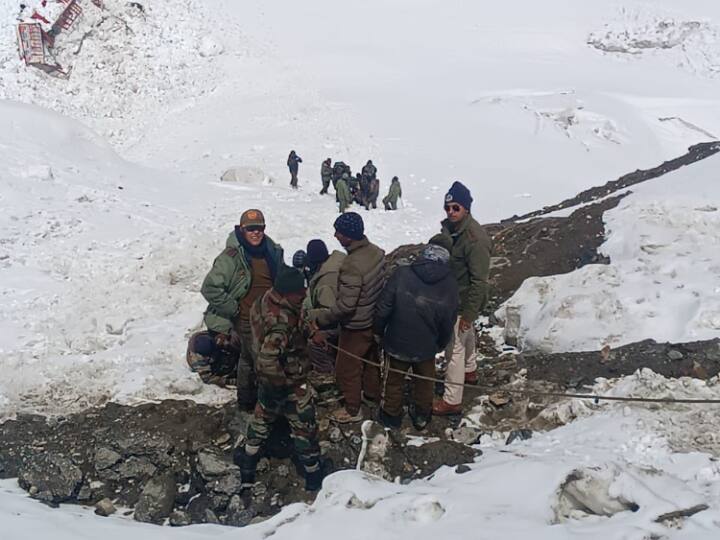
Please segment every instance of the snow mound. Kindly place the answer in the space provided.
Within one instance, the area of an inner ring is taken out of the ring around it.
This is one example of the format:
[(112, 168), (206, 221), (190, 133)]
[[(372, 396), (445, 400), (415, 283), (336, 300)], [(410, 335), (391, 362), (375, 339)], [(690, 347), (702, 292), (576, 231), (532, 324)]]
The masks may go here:
[[(601, 411), (620, 411), (624, 417), (635, 418), (639, 427), (652, 431), (654, 437), (662, 437), (661, 447), (677, 452), (703, 451), (720, 457), (720, 404), (611, 402), (603, 401), (595, 404), (589, 400), (567, 400), (549, 406), (540, 413), (540, 417), (556, 423), (569, 424), (583, 418), (587, 418)], [(649, 369), (641, 369), (631, 375), (618, 379), (599, 379), (591, 390), (592, 394), (622, 397), (709, 400), (720, 400), (720, 381), (717, 376), (707, 381), (686, 377), (671, 379), (655, 373)], [(653, 438), (641, 438), (635, 444), (638, 449), (658, 442)], [(648, 455), (647, 465), (652, 465), (652, 458)]]
[(270, 185), (274, 183), (274, 179), (269, 176), (261, 169), (257, 167), (244, 167), (240, 166), (227, 169), (221, 176), (221, 181), (226, 182), (232, 182), (249, 185)]
[(618, 207), (605, 214), (607, 240), (599, 250), (610, 258), (610, 265), (589, 265), (568, 274), (528, 279), (497, 313), (500, 318), (508, 320), (521, 348), (548, 352), (598, 350), (605, 345), (617, 346), (649, 338), (664, 342), (678, 342), (710, 339), (720, 336), (720, 213), (720, 187), (715, 178), (720, 159), (715, 155), (704, 162), (636, 187), (636, 192), (623, 200)]
[(682, 68), (699, 75), (713, 77), (720, 75), (720, 51), (717, 45), (720, 38), (720, 28), (706, 21), (696, 20), (685, 20), (681, 18), (650, 13), (646, 10), (638, 10), (622, 8), (617, 20), (606, 24), (603, 29), (591, 33), (588, 37), (587, 43), (599, 51), (615, 55), (632, 56), (641, 56), (653, 55), (672, 62)]
[(556, 134), (560, 134), (578, 143), (588, 150), (607, 143), (619, 145), (629, 142), (630, 138), (627, 130), (618, 119), (608, 117), (605, 113), (590, 110), (584, 100), (580, 98), (575, 90), (550, 90), (544, 91), (519, 89), (507, 91), (501, 94), (495, 94), (474, 100), (473, 104), (485, 103), (499, 107), (519, 109), (534, 118), (533, 134), (537, 136), (546, 131)]

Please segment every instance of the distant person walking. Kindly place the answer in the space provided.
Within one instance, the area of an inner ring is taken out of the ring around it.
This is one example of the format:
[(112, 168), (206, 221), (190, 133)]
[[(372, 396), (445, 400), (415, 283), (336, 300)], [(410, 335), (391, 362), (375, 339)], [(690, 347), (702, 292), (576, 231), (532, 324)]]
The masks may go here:
[(468, 188), (459, 182), (454, 182), (445, 197), (444, 207), (447, 217), (442, 223), (442, 233), (449, 235), (453, 241), (450, 260), (450, 265), (459, 287), (460, 304), (458, 317), (454, 328), (453, 337), (446, 352), (448, 364), (443, 398), (433, 403), (433, 414), (438, 415), (459, 414), (462, 410), (463, 387), (457, 385), (464, 382), (473, 383), (477, 381), (477, 369), (475, 357), (475, 331), (473, 325), (487, 302), (489, 268), (492, 246), (491, 241), (485, 230), (469, 213), (473, 199)]
[(397, 204), (398, 198), (402, 198), (402, 191), (400, 183), (398, 177), (394, 176), (392, 179), (388, 194), (383, 199), (385, 210), (397, 210)]
[(342, 177), (337, 181), (335, 186), (337, 199), (339, 206), (339, 212), (344, 213), (347, 208), (351, 205), (352, 197), (348, 183), (350, 179), (348, 173), (343, 173)]
[(377, 207), (377, 200), (379, 195), (380, 187), (380, 182), (378, 178), (373, 178), (375, 179), (370, 180), (368, 190), (368, 197), (366, 201), (366, 210), (371, 208), (376, 209)]
[(291, 150), (287, 160), (287, 165), (289, 169), (291, 175), (291, 179), (290, 184), (293, 189), (297, 189), (298, 185), (298, 179), (299, 163), (302, 163), (302, 158), (298, 156), (294, 150)]
[(327, 194), (329, 186), (332, 180), (333, 174), (333, 170), (331, 164), (331, 158), (327, 158), (326, 160), (322, 162), (321, 169), (321, 174), (322, 188), (319, 194)]

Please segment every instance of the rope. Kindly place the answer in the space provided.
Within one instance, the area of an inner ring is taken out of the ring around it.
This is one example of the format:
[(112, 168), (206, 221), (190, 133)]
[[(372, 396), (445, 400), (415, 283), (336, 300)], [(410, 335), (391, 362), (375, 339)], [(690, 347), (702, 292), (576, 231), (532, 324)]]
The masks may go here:
[[(695, 399), (673, 398), (655, 398), (629, 397), (557, 392), (548, 392), (525, 390), (502, 389), (501, 391), (513, 395), (519, 395), (529, 397), (550, 397), (584, 399), (589, 399), (595, 402), (604, 401), (636, 402), (643, 403), (673, 403), (696, 404), (720, 404), (720, 399)], [(381, 363), (371, 361), (356, 355), (339, 347), (327, 342), (327, 346), (364, 363), (378, 368), (402, 374), (409, 377), (454, 386), (458, 386), (473, 390), (491, 392), (498, 389), (487, 387), (453, 382), (408, 372), (390, 367), (389, 363), (385, 366)]]

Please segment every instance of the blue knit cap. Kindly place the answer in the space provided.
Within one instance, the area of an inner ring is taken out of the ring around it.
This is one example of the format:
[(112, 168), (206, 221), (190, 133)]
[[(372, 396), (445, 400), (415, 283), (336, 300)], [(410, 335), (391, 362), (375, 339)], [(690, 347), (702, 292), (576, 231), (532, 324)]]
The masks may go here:
[(455, 181), (445, 196), (445, 204), (452, 203), (458, 203), (470, 212), (473, 199), (468, 188), (458, 181)]
[(334, 223), (334, 228), (341, 234), (353, 240), (361, 240), (364, 236), (364, 224), (361, 216), (354, 212), (347, 212), (339, 216)]

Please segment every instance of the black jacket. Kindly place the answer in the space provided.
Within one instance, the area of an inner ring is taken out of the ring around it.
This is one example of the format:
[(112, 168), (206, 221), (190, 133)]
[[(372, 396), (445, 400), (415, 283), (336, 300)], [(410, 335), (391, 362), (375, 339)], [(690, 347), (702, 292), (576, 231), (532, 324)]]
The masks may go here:
[(419, 362), (433, 359), (437, 353), (443, 350), (450, 341), (457, 315), (459, 296), (457, 283), (448, 264), (420, 259), (408, 266), (401, 266), (392, 274), (384, 288), (376, 305), (374, 325), (374, 332), (384, 338), (383, 347), (388, 354), (406, 362)]

